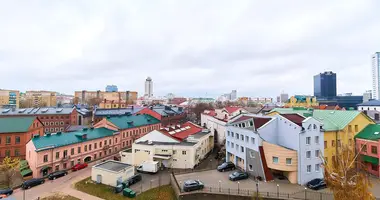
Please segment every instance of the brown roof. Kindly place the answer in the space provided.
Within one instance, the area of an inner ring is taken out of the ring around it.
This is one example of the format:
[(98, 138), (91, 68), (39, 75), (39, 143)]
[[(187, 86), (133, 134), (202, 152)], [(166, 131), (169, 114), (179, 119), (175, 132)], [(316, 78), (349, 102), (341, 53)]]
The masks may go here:
[(253, 118), (255, 129), (257, 129), (264, 125), (265, 124), (272, 119), (270, 118), (265, 118), (253, 117)]
[(234, 121), (233, 122), (233, 123), (243, 121), (249, 119), (253, 118), (251, 117), (253, 116), (241, 116), (241, 117), (237, 119)]
[(302, 126), (302, 123), (305, 118), (305, 117), (302, 116), (297, 114), (281, 114), (281, 116), (282, 116), (296, 124), (300, 126)]

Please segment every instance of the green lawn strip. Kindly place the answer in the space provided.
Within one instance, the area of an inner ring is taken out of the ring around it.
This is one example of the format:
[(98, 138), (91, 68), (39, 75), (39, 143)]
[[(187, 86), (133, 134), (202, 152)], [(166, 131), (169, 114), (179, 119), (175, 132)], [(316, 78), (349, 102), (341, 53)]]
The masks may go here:
[[(78, 190), (97, 197), (102, 198), (106, 200), (120, 200), (131, 199), (120, 194), (116, 194), (112, 191), (114, 191), (113, 187), (101, 184), (97, 184), (92, 181), (91, 181), (90, 177), (85, 179), (84, 179), (76, 183), (75, 184), (75, 188)], [(156, 199), (169, 200), (175, 200), (175, 194), (173, 190), (170, 185), (164, 185), (166, 186), (162, 186), (159, 188), (154, 188), (142, 193), (134, 198), (135, 199), (141, 199), (148, 200), (152, 199), (158, 200)]]

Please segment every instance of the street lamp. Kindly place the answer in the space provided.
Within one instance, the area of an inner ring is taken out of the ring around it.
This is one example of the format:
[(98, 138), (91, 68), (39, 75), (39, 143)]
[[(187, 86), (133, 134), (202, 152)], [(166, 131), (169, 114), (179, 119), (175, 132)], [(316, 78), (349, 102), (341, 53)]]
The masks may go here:
[(219, 192), (221, 192), (221, 180), (219, 180)]
[(179, 185), (180, 189), (179, 187), (180, 191), (182, 191), (182, 182), (180, 180)]
[(305, 200), (307, 199), (307, 188), (305, 186), (304, 190), (305, 188)]
[(277, 197), (279, 197), (279, 184), (277, 184)]
[(256, 200), (260, 199), (259, 198), (259, 193), (258, 186), (259, 184), (257, 179), (256, 181)]
[(238, 193), (239, 195), (239, 191), (240, 187), (239, 188), (240, 182), (237, 182), (238, 188)]

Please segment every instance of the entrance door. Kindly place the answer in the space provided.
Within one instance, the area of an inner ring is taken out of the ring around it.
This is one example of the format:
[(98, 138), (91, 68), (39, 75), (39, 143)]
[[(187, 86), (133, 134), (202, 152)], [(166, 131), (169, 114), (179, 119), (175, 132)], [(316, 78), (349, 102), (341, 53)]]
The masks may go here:
[(99, 175), (98, 173), (96, 181), (98, 183), (102, 183), (102, 175)]

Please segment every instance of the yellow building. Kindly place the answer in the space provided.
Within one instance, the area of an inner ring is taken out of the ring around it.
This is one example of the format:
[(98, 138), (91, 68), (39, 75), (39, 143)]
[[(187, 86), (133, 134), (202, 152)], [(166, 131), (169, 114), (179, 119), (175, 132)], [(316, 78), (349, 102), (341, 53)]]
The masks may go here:
[(26, 107), (53, 107), (57, 106), (57, 103), (56, 92), (48, 91), (26, 91), (25, 97), (26, 103)]
[(329, 164), (332, 163), (335, 158), (336, 153), (342, 145), (346, 145), (354, 147), (354, 136), (364, 129), (367, 125), (376, 123), (366, 115), (359, 111), (351, 110), (319, 110), (295, 108), (275, 108), (267, 115), (272, 116), (278, 114), (297, 113), (306, 116), (312, 116), (323, 123), (324, 137), (324, 158)]
[(99, 108), (108, 109), (115, 108), (113, 109), (120, 108), (125, 108), (129, 105), (124, 100), (120, 101), (108, 100), (104, 100), (100, 103), (99, 104)]
[(80, 103), (84, 104), (88, 103), (91, 99), (98, 99), (101, 101), (100, 102), (105, 100), (110, 101), (126, 101), (128, 105), (129, 104), (133, 104), (137, 99), (138, 93), (134, 91), (123, 91), (115, 92), (95, 91), (88, 91), (85, 90), (81, 91), (75, 91), (74, 103)]
[(16, 90), (1, 90), (0, 88), (0, 108), (4, 106), (16, 106), (14, 107), (19, 108), (20, 92)]
[(285, 103), (285, 107), (291, 108), (292, 107), (308, 107), (319, 106), (319, 102), (318, 104), (316, 97), (311, 97), (295, 95), (295, 96), (290, 97), (290, 99)]

